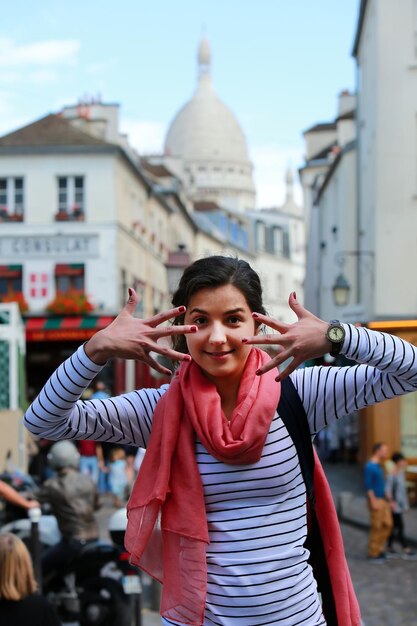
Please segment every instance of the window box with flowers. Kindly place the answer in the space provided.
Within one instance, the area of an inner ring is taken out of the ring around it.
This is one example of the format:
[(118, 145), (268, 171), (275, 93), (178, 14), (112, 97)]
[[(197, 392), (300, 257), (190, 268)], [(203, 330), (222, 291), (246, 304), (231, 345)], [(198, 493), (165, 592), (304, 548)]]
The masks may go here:
[(70, 291), (58, 293), (55, 297), (54, 300), (49, 303), (46, 308), (50, 313), (60, 315), (76, 315), (90, 312), (94, 310), (94, 307), (88, 299), (87, 295), (81, 291), (70, 290)]
[(29, 309), (28, 304), (22, 292), (18, 292), (14, 293), (10, 293), (5, 295), (0, 295), (0, 303), (8, 303), (15, 302), (18, 304), (21, 314), (26, 313)]

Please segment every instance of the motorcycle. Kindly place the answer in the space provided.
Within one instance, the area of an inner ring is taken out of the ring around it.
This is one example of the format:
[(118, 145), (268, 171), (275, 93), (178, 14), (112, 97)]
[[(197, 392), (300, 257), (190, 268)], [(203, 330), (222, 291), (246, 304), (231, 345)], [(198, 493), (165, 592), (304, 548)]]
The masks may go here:
[[(78, 622), (79, 626), (141, 626), (141, 581), (138, 570), (129, 563), (129, 557), (120, 541), (126, 526), (126, 511), (122, 509), (111, 517), (109, 535), (118, 539), (109, 543), (100, 540), (89, 542), (76, 554), (70, 563), (64, 570), (55, 572), (46, 580), (41, 581), (42, 592), (54, 607), (63, 624)], [(16, 511), (16, 507), (6, 506), (6, 518), (9, 522), (1, 527), (0, 532), (11, 532), (17, 535), (27, 544), (29, 549), (35, 554), (34, 538), (39, 542), (41, 551), (57, 543), (61, 537), (55, 517), (31, 508), (33, 520), (21, 516), (23, 510)], [(29, 479), (12, 480), (8, 476), (8, 482), (16, 488), (33, 487)], [(35, 562), (35, 571), (41, 565)], [(15, 519), (10, 519), (15, 511)]]

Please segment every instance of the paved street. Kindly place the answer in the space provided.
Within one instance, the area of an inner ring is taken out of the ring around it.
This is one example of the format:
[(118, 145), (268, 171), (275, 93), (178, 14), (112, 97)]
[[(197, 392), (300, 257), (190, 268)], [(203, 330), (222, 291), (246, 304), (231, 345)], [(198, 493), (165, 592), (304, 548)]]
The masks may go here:
[(365, 626), (417, 626), (417, 561), (390, 560), (385, 563), (377, 565), (370, 563), (366, 560), (367, 533), (363, 530), (352, 526), (343, 524), (342, 529), (345, 544), (345, 548), (354, 585), (360, 605), (362, 617)]
[[(367, 529), (357, 526), (367, 523), (368, 516), (363, 491), (361, 473), (357, 466), (334, 465), (326, 465), (325, 470), (337, 502), (339, 493), (350, 493), (353, 498), (346, 503), (347, 517), (353, 520), (354, 524), (342, 524), (345, 547), (353, 582), (360, 604), (364, 626), (417, 626), (417, 561), (391, 560), (383, 564), (377, 565), (368, 562), (366, 558), (367, 546)], [(417, 511), (415, 507), (407, 514), (406, 521), (410, 541), (416, 546)], [(158, 613), (144, 609), (142, 626), (161, 626)], [(106, 518), (113, 508), (103, 497), (103, 508), (100, 516), (102, 535), (106, 535)]]

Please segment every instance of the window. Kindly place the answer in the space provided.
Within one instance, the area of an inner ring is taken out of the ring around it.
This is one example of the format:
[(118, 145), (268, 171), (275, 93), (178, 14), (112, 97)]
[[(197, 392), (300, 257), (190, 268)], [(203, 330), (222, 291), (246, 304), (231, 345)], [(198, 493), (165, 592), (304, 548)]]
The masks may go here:
[(0, 216), (4, 219), (13, 219), (17, 221), (22, 221), (24, 212), (24, 181), (23, 177), (10, 177), (6, 178), (0, 178)]
[(283, 255), (284, 243), (284, 234), (282, 228), (278, 227), (274, 227), (273, 232), (273, 249), (274, 253), (281, 256)]
[(265, 239), (266, 234), (265, 229), (265, 224), (262, 222), (256, 222), (256, 232), (255, 230), (256, 238), (256, 248), (259, 252), (264, 251), (265, 251), (265, 246), (266, 242)]
[(21, 265), (0, 265), (0, 299), (5, 296), (11, 296), (22, 293), (22, 278), (23, 274)]
[(65, 215), (67, 219), (77, 219), (83, 216), (85, 212), (85, 193), (84, 176), (60, 176), (58, 179), (58, 215), (64, 216)]
[(57, 264), (55, 267), (55, 281), (56, 293), (59, 294), (67, 293), (70, 291), (84, 292), (85, 286), (85, 273), (83, 264)]

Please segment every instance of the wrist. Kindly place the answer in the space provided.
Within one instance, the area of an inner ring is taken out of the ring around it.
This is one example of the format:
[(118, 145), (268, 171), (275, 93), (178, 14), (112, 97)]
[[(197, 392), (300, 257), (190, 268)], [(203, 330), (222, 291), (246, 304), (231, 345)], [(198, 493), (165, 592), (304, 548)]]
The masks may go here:
[(84, 351), (91, 361), (98, 365), (104, 365), (112, 356), (110, 352), (109, 348), (104, 340), (105, 338), (99, 330), (91, 339), (89, 339), (84, 345)]

